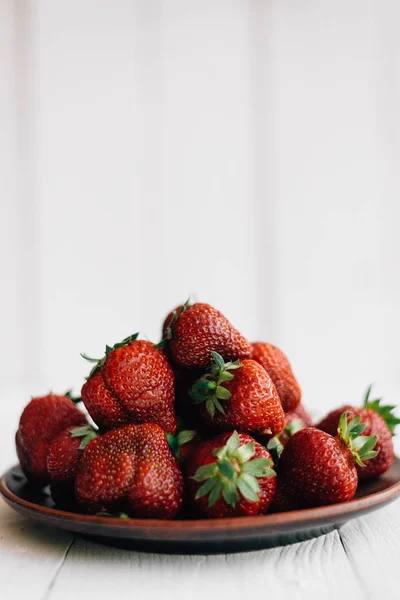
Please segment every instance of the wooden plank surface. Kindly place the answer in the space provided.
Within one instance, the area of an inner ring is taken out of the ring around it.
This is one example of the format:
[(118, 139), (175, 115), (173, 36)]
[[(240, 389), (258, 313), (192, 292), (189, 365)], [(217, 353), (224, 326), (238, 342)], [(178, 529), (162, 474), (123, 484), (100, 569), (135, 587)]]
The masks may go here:
[(400, 502), (344, 525), (341, 529), (311, 540), (261, 551), (226, 555), (172, 556), (122, 550), (102, 545), (30, 522), (18, 516), (1, 500), (0, 505), (0, 562), (4, 589), (13, 590), (16, 598), (27, 590), (31, 600), (62, 600), (92, 597), (107, 599), (117, 594), (119, 599), (139, 597), (184, 600), (227, 596), (232, 600), (245, 598), (250, 590), (253, 597), (264, 595), (293, 599), (325, 598), (375, 599), (381, 595), (386, 599), (397, 599), (400, 582), (397, 564), (400, 553)]

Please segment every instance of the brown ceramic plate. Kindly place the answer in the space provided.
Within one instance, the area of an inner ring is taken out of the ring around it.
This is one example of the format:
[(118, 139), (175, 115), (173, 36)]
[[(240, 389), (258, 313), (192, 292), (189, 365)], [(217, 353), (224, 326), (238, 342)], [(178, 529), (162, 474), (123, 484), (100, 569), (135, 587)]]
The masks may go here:
[(243, 517), (227, 519), (197, 520), (184, 519), (172, 521), (127, 519), (86, 515), (63, 511), (55, 508), (47, 488), (40, 490), (31, 488), (18, 466), (7, 471), (0, 480), (0, 492), (8, 504), (18, 512), (25, 516), (45, 524), (81, 534), (112, 545), (159, 552), (176, 553), (196, 553), (229, 552), (259, 549), (306, 539), (326, 532), (353, 518), (377, 509), (394, 500), (400, 493), (400, 459), (396, 459), (390, 470), (377, 480), (361, 484), (356, 497), (350, 502), (317, 508), (255, 517)]

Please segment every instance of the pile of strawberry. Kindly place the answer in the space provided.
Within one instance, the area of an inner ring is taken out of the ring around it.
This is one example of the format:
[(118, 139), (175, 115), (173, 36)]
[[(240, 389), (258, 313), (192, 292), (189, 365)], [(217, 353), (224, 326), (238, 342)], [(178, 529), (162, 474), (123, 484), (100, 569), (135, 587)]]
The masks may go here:
[[(264, 514), (268, 511), (283, 511), (348, 501), (355, 495), (359, 480), (379, 476), (390, 467), (394, 459), (392, 435), (399, 420), (392, 413), (394, 407), (382, 406), (379, 400), (371, 400), (369, 389), (363, 409), (347, 405), (332, 412), (315, 427), (301, 402), (301, 391), (286, 356), (276, 347), (267, 343), (249, 343), (218, 310), (204, 303), (181, 306), (167, 316), (163, 328), (163, 340), (157, 345), (133, 335), (106, 349), (102, 359), (85, 358), (93, 363), (92, 371), (83, 386), (80, 399), (54, 394), (32, 399), (22, 414), (16, 436), (16, 448), (22, 468), (31, 483), (42, 486), (49, 484), (56, 505), (70, 510), (127, 517), (170, 519), (182, 514), (209, 518)], [(90, 425), (85, 414), (75, 404), (81, 399), (95, 426)]]

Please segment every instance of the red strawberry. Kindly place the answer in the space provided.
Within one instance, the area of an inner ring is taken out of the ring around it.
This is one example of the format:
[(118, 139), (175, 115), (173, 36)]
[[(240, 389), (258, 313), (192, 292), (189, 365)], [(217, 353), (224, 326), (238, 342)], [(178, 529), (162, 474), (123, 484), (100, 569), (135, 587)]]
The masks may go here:
[(173, 359), (177, 364), (188, 367), (205, 367), (212, 362), (211, 351), (216, 351), (226, 359), (247, 358), (251, 353), (251, 346), (247, 341), (229, 322), (219, 311), (207, 304), (195, 303), (182, 309), (170, 326), (169, 341), (169, 350)]
[(136, 339), (136, 334), (111, 347), (106, 346), (106, 353), (103, 359), (88, 359), (96, 364), (82, 390), (82, 399), (89, 413), (97, 425), (102, 429), (107, 430), (119, 427), (126, 424), (152, 422), (160, 425), (166, 432), (174, 433), (176, 429), (176, 420), (174, 410), (174, 377), (173, 372), (163, 353), (150, 342)]
[(104, 512), (117, 513), (121, 511), (132, 517), (168, 519), (174, 517), (179, 511), (183, 502), (183, 478), (179, 467), (169, 448), (166, 434), (162, 428), (154, 424), (143, 424), (139, 425), (130, 425), (108, 432), (92, 441), (86, 448), (79, 464), (75, 485), (76, 500), (83, 510), (93, 513)]
[(267, 511), (275, 492), (276, 486), (275, 473), (272, 469), (273, 463), (267, 450), (247, 434), (235, 433), (225, 433), (199, 445), (189, 459), (187, 471), (187, 485), (188, 495), (196, 512), (205, 517), (213, 518), (263, 514)]
[(347, 423), (347, 413), (343, 413), (340, 419), (338, 433), (336, 437), (312, 427), (302, 429), (289, 439), (280, 456), (277, 483), (279, 492), (292, 508), (305, 508), (348, 501), (353, 497), (356, 491), (358, 482), (356, 463), (362, 465), (364, 461), (374, 458), (378, 454), (373, 449), (376, 443), (376, 436), (368, 437), (359, 435), (365, 430), (358, 416)]
[(39, 485), (46, 485), (50, 480), (47, 465), (47, 460), (50, 444), (59, 433), (69, 426), (80, 425), (87, 423), (85, 415), (74, 405), (70, 398), (64, 395), (56, 395), (51, 393), (46, 396), (33, 398), (25, 408), (21, 416), (16, 436), (16, 450), (22, 469), (29, 480)]
[(75, 479), (80, 458), (82, 454), (83, 450), (92, 439), (97, 436), (96, 431), (89, 425), (75, 427), (71, 427), (61, 432), (53, 441), (50, 446), (47, 461), (47, 467), (51, 478), (50, 487), (52, 496), (57, 505), (67, 507), (73, 505)]
[(322, 419), (319, 423), (315, 425), (316, 428), (326, 432), (334, 436), (336, 435), (340, 418), (343, 413), (347, 411), (349, 418), (354, 418), (354, 417), (359, 409), (350, 405), (346, 404), (332, 411)]
[(311, 417), (302, 404), (299, 404), (297, 408), (293, 411), (285, 414), (285, 424), (283, 429), (279, 436), (280, 443), (284, 445), (287, 443), (288, 439), (301, 429), (312, 426), (312, 421)]
[(248, 360), (224, 363), (223, 359), (217, 352), (212, 352), (215, 364), (210, 367), (207, 373), (194, 384), (191, 393), (192, 398), (198, 403), (202, 403), (201, 412), (202, 419), (212, 428), (222, 430), (231, 430), (235, 428), (248, 433), (268, 433), (274, 435), (282, 430), (284, 423), (284, 413), (275, 387), (267, 372), (256, 361)]
[(303, 428), (312, 426), (312, 419), (311, 417), (302, 404), (299, 404), (295, 411), (285, 414), (285, 420), (284, 427), (280, 433), (274, 438), (269, 434), (257, 434), (257, 440), (268, 448), (272, 452), (274, 459), (279, 457), (284, 445), (286, 444), (287, 440), (299, 430)]
[(381, 399), (371, 401), (370, 398), (371, 386), (367, 392), (364, 402), (364, 408), (358, 408), (350, 405), (346, 405), (329, 413), (316, 427), (333, 435), (336, 433), (341, 415), (344, 411), (348, 411), (348, 420), (358, 415), (361, 422), (366, 425), (364, 435), (374, 435), (378, 437), (375, 449), (380, 452), (376, 457), (368, 461), (364, 467), (357, 465), (358, 477), (362, 480), (378, 476), (382, 474), (389, 469), (393, 462), (394, 458), (394, 451), (392, 437), (396, 425), (400, 423), (400, 420), (395, 417), (392, 412), (395, 406), (385, 406), (380, 404)]
[(278, 348), (271, 344), (260, 342), (252, 343), (252, 353), (251, 358), (263, 366), (270, 376), (275, 385), (283, 407), (285, 412), (289, 412), (294, 411), (301, 401), (301, 390), (297, 381), (292, 371), (289, 361), (283, 352)]

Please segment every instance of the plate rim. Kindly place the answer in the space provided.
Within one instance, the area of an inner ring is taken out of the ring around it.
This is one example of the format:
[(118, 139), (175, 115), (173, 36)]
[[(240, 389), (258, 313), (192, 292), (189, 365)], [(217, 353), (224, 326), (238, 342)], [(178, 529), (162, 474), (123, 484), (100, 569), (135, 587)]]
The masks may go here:
[[(54, 517), (59, 521), (108, 526), (114, 529), (128, 530), (145, 530), (157, 533), (183, 530), (187, 533), (208, 529), (214, 532), (223, 530), (240, 531), (251, 528), (251, 526), (267, 528), (269, 524), (274, 529), (280, 526), (301, 524), (310, 526), (327, 518), (344, 517), (351, 518), (351, 515), (375, 506), (385, 505), (400, 495), (400, 479), (385, 489), (355, 498), (350, 501), (317, 507), (278, 513), (270, 513), (263, 515), (210, 519), (181, 519), (171, 520), (130, 518), (124, 519), (71, 512), (45, 506), (23, 499), (10, 490), (7, 484), (7, 478), (13, 476), (13, 471), (20, 466), (16, 464), (5, 471), (0, 478), (0, 494), (12, 508), (16, 505), (22, 509), (24, 513), (35, 513), (41, 516)], [(395, 457), (394, 463), (400, 470), (400, 458)]]

